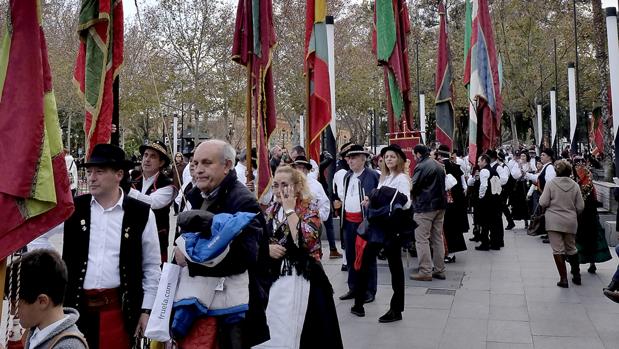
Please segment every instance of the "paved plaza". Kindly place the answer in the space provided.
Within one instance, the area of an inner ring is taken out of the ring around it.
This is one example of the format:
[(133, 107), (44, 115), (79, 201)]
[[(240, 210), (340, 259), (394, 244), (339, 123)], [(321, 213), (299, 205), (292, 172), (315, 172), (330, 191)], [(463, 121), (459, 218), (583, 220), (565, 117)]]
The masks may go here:
[[(556, 287), (559, 277), (555, 267), (550, 247), (537, 237), (527, 236), (521, 221), (515, 230), (505, 232), (505, 247), (500, 251), (483, 252), (474, 250), (475, 244), (467, 240), (472, 234), (465, 234), (469, 251), (457, 253), (456, 263), (447, 264), (447, 280), (435, 280), (431, 282), (415, 282), (407, 280), (405, 310), (402, 321), (385, 324), (378, 323), (378, 318), (388, 310), (392, 292), (389, 283), (389, 272), (385, 261), (379, 261), (379, 283), (376, 301), (365, 306), (367, 316), (360, 318), (349, 312), (353, 300), (341, 301), (337, 298), (347, 291), (346, 272), (340, 271), (341, 260), (323, 260), (324, 267), (333, 284), (340, 325), (345, 348), (358, 349), (370, 348), (513, 349), (527, 349), (576, 348), (580, 349), (619, 348), (619, 305), (608, 300), (602, 293), (602, 289), (610, 280), (619, 262), (612, 248), (613, 260), (598, 265), (597, 274), (589, 274), (583, 265), (582, 286), (570, 285), (569, 290)], [(410, 267), (406, 268), (407, 261), (403, 254), (406, 275), (416, 272), (417, 258), (410, 258)], [(52, 241), (61, 251), (61, 237), (57, 236)], [(0, 338), (4, 336), (6, 315), (3, 315)], [(325, 258), (329, 254), (326, 247)], [(323, 246), (329, 245), (323, 240)]]

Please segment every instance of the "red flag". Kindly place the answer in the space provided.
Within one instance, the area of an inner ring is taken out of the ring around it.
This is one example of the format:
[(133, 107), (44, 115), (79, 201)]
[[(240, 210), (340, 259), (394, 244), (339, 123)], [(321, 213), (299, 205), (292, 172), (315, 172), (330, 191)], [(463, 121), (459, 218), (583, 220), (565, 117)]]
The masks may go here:
[(0, 183), (0, 260), (44, 233), (68, 219), (74, 210), (69, 181), (65, 162), (48, 58), (48, 53), (43, 28), (39, 18), (40, 4), (38, 0), (11, 0), (0, 52), (0, 72), (5, 76), (0, 93), (0, 163), (5, 164), (3, 179)]
[(304, 73), (309, 74), (310, 82), (310, 104), (308, 121), (310, 142), (309, 156), (313, 159), (319, 162), (320, 156), (320, 137), (321, 133), (329, 124), (331, 120), (331, 107), (329, 73), (328, 64), (328, 47), (326, 31), (326, 0), (307, 0), (306, 13), (305, 52)]
[(454, 100), (453, 93), (451, 63), (448, 39), (446, 28), (446, 16), (444, 7), (441, 1), (439, 10), (440, 20), (440, 29), (438, 49), (438, 55), (436, 77), (435, 97), (436, 115), (436, 141), (448, 146), (450, 150), (453, 149), (453, 140), (455, 127), (453, 101)]
[(83, 0), (79, 18), (78, 31), (80, 35), (80, 42), (74, 77), (74, 84), (78, 87), (80, 96), (84, 99), (86, 118), (84, 127), (87, 137), (85, 157), (88, 159), (95, 144), (110, 142), (113, 105), (113, 82), (123, 66), (123, 47), (124, 43), (123, 14), (122, 0)]
[[(268, 143), (276, 127), (277, 122), (275, 104), (271, 51), (277, 44), (272, 18), (273, 17), (271, 0), (239, 0), (237, 14), (232, 52), (232, 60), (246, 67), (250, 58), (252, 62), (252, 86), (254, 102), (254, 115), (257, 157), (257, 187), (256, 194), (259, 199), (263, 197), (269, 189), (272, 176), (269, 160), (269, 154)], [(254, 17), (251, 9), (258, 9), (259, 13)]]

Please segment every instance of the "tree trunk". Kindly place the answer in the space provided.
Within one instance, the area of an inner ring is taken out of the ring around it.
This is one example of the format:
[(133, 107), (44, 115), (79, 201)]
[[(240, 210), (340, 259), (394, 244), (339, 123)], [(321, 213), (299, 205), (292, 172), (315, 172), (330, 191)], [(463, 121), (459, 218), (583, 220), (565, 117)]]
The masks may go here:
[(517, 132), (516, 123), (514, 113), (510, 113), (511, 130), (512, 136), (512, 147), (514, 150), (519, 149), (519, 144)]
[(600, 79), (600, 91), (598, 97), (601, 102), (601, 121), (603, 125), (603, 165), (605, 173), (604, 180), (608, 182), (612, 182), (613, 172), (612, 152), (613, 146), (613, 140), (608, 94), (609, 84), (608, 55), (606, 49), (606, 25), (602, 11), (601, 0), (591, 0), (595, 33), (596, 62)]

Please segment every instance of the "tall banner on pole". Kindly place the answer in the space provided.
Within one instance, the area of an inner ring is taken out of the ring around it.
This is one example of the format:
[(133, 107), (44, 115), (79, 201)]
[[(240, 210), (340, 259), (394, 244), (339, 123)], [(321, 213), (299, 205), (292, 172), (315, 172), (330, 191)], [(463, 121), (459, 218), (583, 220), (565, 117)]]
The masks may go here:
[(436, 133), (436, 141), (448, 146), (452, 150), (455, 125), (453, 104), (454, 100), (453, 93), (451, 63), (448, 39), (446, 28), (446, 15), (443, 3), (441, 1), (439, 10), (440, 22), (440, 32), (439, 36), (435, 91)]
[(239, 0), (238, 4), (232, 53), (232, 60), (246, 67), (251, 66), (251, 80), (253, 96), (254, 115), (253, 119), (255, 126), (257, 161), (256, 196), (260, 199), (267, 193), (272, 178), (272, 174), (269, 162), (269, 154), (268, 143), (274, 132), (277, 124), (276, 116), (271, 52), (277, 44), (272, 18), (273, 16), (271, 0)]
[(542, 111), (542, 107), (541, 103), (537, 103), (537, 126), (538, 130), (537, 135), (537, 144), (538, 144), (541, 149), (543, 145), (543, 132)]
[(555, 143), (556, 133), (556, 92), (554, 86), (550, 91), (550, 95), (551, 127), (551, 136), (550, 147), (554, 147)]
[(570, 117), (569, 119), (570, 131), (569, 135), (573, 152), (578, 148), (578, 138), (576, 133), (577, 129), (577, 115), (576, 98), (575, 75), (575, 66), (573, 62), (568, 62), (568, 75), (569, 97), (569, 109)]
[(326, 0), (307, 0), (307, 7), (305, 39), (305, 50), (304, 73), (309, 75), (310, 84), (309, 89), (310, 98), (309, 102), (310, 104), (309, 113), (307, 114), (306, 123), (309, 128), (309, 138), (310, 149), (307, 150), (310, 158), (320, 162), (320, 136), (323, 130), (330, 124), (331, 118), (331, 99), (329, 72), (329, 58), (327, 34), (326, 13)]
[(420, 93), (419, 97), (420, 111), (420, 131), (423, 145), (424, 144), (426, 144), (427, 133), (426, 126), (425, 102), (425, 94), (423, 90), (421, 90)]
[(88, 160), (94, 146), (99, 143), (108, 143), (111, 138), (111, 129), (114, 97), (113, 92), (113, 84), (124, 64), (123, 57), (124, 47), (124, 31), (123, 8), (122, 0), (83, 0), (79, 16), (78, 30), (80, 41), (78, 55), (74, 75), (74, 83), (84, 101), (86, 118), (83, 126), (87, 137), (85, 153)]
[(3, 179), (0, 183), (0, 209), (2, 220), (0, 227), (0, 261), (39, 236), (68, 219), (74, 211), (73, 203), (65, 161), (46, 43), (42, 23), (40, 2), (36, 0), (10, 1), (1, 43), (0, 60), (0, 73), (3, 77), (0, 88), (0, 164), (12, 164), (4, 168)]
[[(500, 133), (500, 118), (502, 114), (502, 102), (500, 88), (500, 80), (496, 50), (487, 0), (472, 0), (472, 24), (470, 40), (470, 48), (466, 61), (464, 81), (465, 85), (470, 84), (470, 96), (473, 106), (469, 126), (469, 160), (475, 164), (477, 156), (482, 150), (496, 147)], [(482, 127), (478, 130), (478, 122), (482, 122)]]
[[(327, 150), (334, 158), (337, 157), (337, 151), (338, 147), (337, 143), (336, 120), (335, 97), (335, 70), (334, 47), (334, 21), (333, 16), (326, 16), (328, 48), (329, 76), (331, 99), (331, 118), (330, 123), (326, 130), (326, 146)], [(333, 180), (336, 169), (336, 161), (334, 161), (327, 167), (327, 180), (329, 195), (332, 201), (336, 198), (333, 191)]]
[(384, 81), (387, 99), (388, 125), (390, 133), (404, 131), (403, 121), (406, 121), (409, 129), (414, 129), (414, 123), (412, 111), (411, 90), (408, 58), (407, 35), (411, 32), (406, 0), (375, 0), (374, 15), (374, 25), (372, 51), (376, 53), (378, 64), (384, 67)]

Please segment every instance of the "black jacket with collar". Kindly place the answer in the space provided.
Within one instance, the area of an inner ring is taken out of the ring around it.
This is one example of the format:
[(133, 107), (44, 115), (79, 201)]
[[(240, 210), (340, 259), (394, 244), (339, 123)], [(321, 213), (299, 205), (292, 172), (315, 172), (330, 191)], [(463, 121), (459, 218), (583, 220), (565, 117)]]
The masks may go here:
[[(359, 184), (358, 186), (360, 202), (364, 200), (364, 192), (365, 196), (369, 196), (372, 191), (378, 187), (379, 181), (379, 176), (377, 172), (367, 167), (365, 167), (363, 171), (357, 178)], [(344, 195), (346, 195), (350, 182), (350, 178), (355, 173), (349, 169), (344, 178)], [(344, 196), (343, 200), (342, 213), (341, 226), (343, 227), (345, 223), (346, 218), (345, 207), (345, 203), (346, 199)], [(367, 215), (367, 207), (362, 209), (363, 215)]]
[[(249, 289), (250, 293), (249, 306), (243, 327), (243, 348), (257, 345), (270, 339), (265, 313), (268, 301), (268, 295), (271, 285), (271, 279), (269, 269), (269, 246), (265, 218), (258, 202), (254, 195), (245, 185), (238, 181), (236, 171), (232, 169), (220, 185), (214, 201), (206, 210), (215, 214), (224, 213), (234, 214), (240, 212), (260, 213), (250, 221), (246, 228), (233, 239), (228, 255), (215, 267), (207, 267), (193, 263), (188, 263), (188, 269), (191, 276), (199, 276), (222, 277), (243, 273), (247, 270), (250, 278)], [(187, 199), (191, 204), (193, 209), (200, 209), (204, 201), (200, 189), (196, 187), (189, 192)]]
[(413, 174), (412, 183), (412, 210), (416, 213), (429, 212), (444, 209), (448, 206), (445, 190), (445, 171), (439, 162), (429, 157), (429, 152), (421, 157), (416, 166)]

